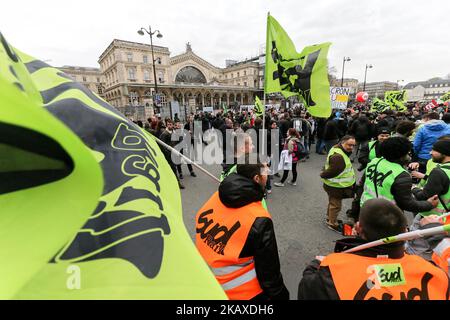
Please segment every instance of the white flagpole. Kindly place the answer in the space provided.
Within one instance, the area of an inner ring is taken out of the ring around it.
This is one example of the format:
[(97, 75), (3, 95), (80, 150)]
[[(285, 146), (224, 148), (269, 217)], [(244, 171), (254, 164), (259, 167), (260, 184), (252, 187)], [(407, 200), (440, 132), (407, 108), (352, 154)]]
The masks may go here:
[(440, 234), (448, 234), (450, 231), (450, 225), (446, 225), (442, 226), (436, 227), (430, 229), (418, 230), (397, 235), (397, 236), (390, 237), (383, 239), (367, 243), (348, 250), (344, 251), (344, 253), (350, 253), (382, 245), (401, 241), (405, 241), (412, 240), (429, 236)]
[(184, 159), (190, 164), (194, 166), (210, 177), (217, 182), (220, 183), (220, 180), (212, 174), (202, 167), (172, 147), (168, 145), (156, 137), (152, 135), (148, 135), (151, 137), (159, 144), (166, 148), (167, 149), (173, 152)]

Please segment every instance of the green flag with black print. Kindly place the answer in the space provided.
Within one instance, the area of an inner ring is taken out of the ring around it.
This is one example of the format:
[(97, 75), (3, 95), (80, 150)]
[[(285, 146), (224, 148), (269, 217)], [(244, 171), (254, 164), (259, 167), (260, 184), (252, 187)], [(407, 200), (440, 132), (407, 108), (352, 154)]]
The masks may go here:
[(3, 38), (0, 53), (0, 126), (3, 130), (1, 145), (13, 159), (6, 165), (2, 162), (2, 175), (13, 175), (14, 179), (1, 179), (0, 205), (2, 209), (0, 232), (8, 237), (2, 237), (0, 254), (2, 274), (8, 274), (8, 283), (2, 282), (0, 293), (2, 298), (27, 299), (226, 299), (226, 295), (197, 251), (183, 224), (180, 195), (174, 175), (153, 138), (96, 95), (57, 69), (10, 47)]
[(440, 101), (441, 99), (443, 103), (444, 102), (450, 101), (450, 92), (445, 93), (442, 97), (441, 95)]
[(327, 57), (329, 48), (331, 43), (324, 43), (305, 47), (300, 53), (297, 52), (293, 42), (278, 22), (272, 16), (268, 15), (267, 24), (266, 53), (265, 78), (265, 94), (277, 92), (281, 92), (284, 97), (298, 96), (308, 109), (312, 116), (328, 118), (331, 114), (330, 86), (328, 78)]
[(407, 107), (403, 104), (407, 101), (406, 90), (401, 90), (403, 91), (386, 91), (385, 94), (385, 102), (389, 104), (391, 107), (391, 109), (396, 111), (403, 112), (407, 110)]
[(255, 98), (255, 101), (254, 112), (257, 117), (261, 117), (262, 119), (263, 115), (264, 111), (265, 111), (265, 107), (257, 95)]
[(371, 112), (381, 113), (387, 110), (391, 109), (391, 105), (382, 100), (378, 98), (374, 98), (372, 101)]

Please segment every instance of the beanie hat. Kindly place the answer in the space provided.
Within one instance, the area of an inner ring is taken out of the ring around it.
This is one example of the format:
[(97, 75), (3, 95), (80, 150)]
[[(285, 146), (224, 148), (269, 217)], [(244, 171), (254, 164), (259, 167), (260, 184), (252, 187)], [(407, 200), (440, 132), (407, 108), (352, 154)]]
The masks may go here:
[(391, 130), (387, 127), (380, 127), (379, 129), (378, 127), (377, 134), (377, 135), (384, 134), (390, 134), (391, 132)]
[(450, 140), (442, 140), (438, 141), (434, 144), (432, 149), (444, 155), (449, 156), (450, 156)]

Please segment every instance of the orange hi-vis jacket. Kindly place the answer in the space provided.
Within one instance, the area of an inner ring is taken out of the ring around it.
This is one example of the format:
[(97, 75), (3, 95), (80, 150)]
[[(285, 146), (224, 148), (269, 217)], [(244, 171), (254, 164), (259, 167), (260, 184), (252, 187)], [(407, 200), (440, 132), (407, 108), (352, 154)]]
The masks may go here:
[(449, 275), (450, 275), (450, 238), (444, 238), (433, 250), (432, 260), (443, 270)]
[(209, 266), (230, 300), (248, 300), (263, 292), (261, 288), (256, 275), (254, 257), (238, 258), (246, 242), (249, 233), (256, 218), (261, 217), (271, 218), (270, 214), (263, 208), (261, 202), (254, 202), (240, 208), (229, 208), (221, 203), (218, 192), (216, 192), (199, 211), (196, 216), (196, 245), (198, 250)]
[(328, 267), (338, 294), (341, 300), (448, 300), (449, 284), (449, 280), (445, 272), (419, 256), (409, 255), (405, 254), (401, 259), (393, 259), (382, 257), (367, 257), (346, 253), (335, 253), (326, 257), (321, 263), (321, 267)]

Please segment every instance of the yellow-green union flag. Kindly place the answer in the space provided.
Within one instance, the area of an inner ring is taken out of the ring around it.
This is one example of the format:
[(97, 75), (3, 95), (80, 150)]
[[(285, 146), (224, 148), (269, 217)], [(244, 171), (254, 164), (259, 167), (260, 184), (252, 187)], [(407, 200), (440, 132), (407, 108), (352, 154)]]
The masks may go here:
[(265, 94), (269, 93), (280, 92), (287, 98), (293, 96), (297, 96), (306, 106), (311, 115), (318, 117), (329, 117), (331, 113), (330, 84), (328, 79), (327, 56), (331, 43), (324, 43), (305, 47), (300, 54), (298, 53), (291, 39), (273, 16), (268, 15), (267, 26), (266, 51), (265, 80)]
[(0, 288), (0, 299), (227, 299), (226, 295), (195, 247), (183, 223), (181, 201), (176, 179), (156, 142), (152, 137), (95, 94), (59, 70), (48, 65), (11, 47), (0, 33), (0, 173), (0, 235), (0, 272), (2, 276)]

